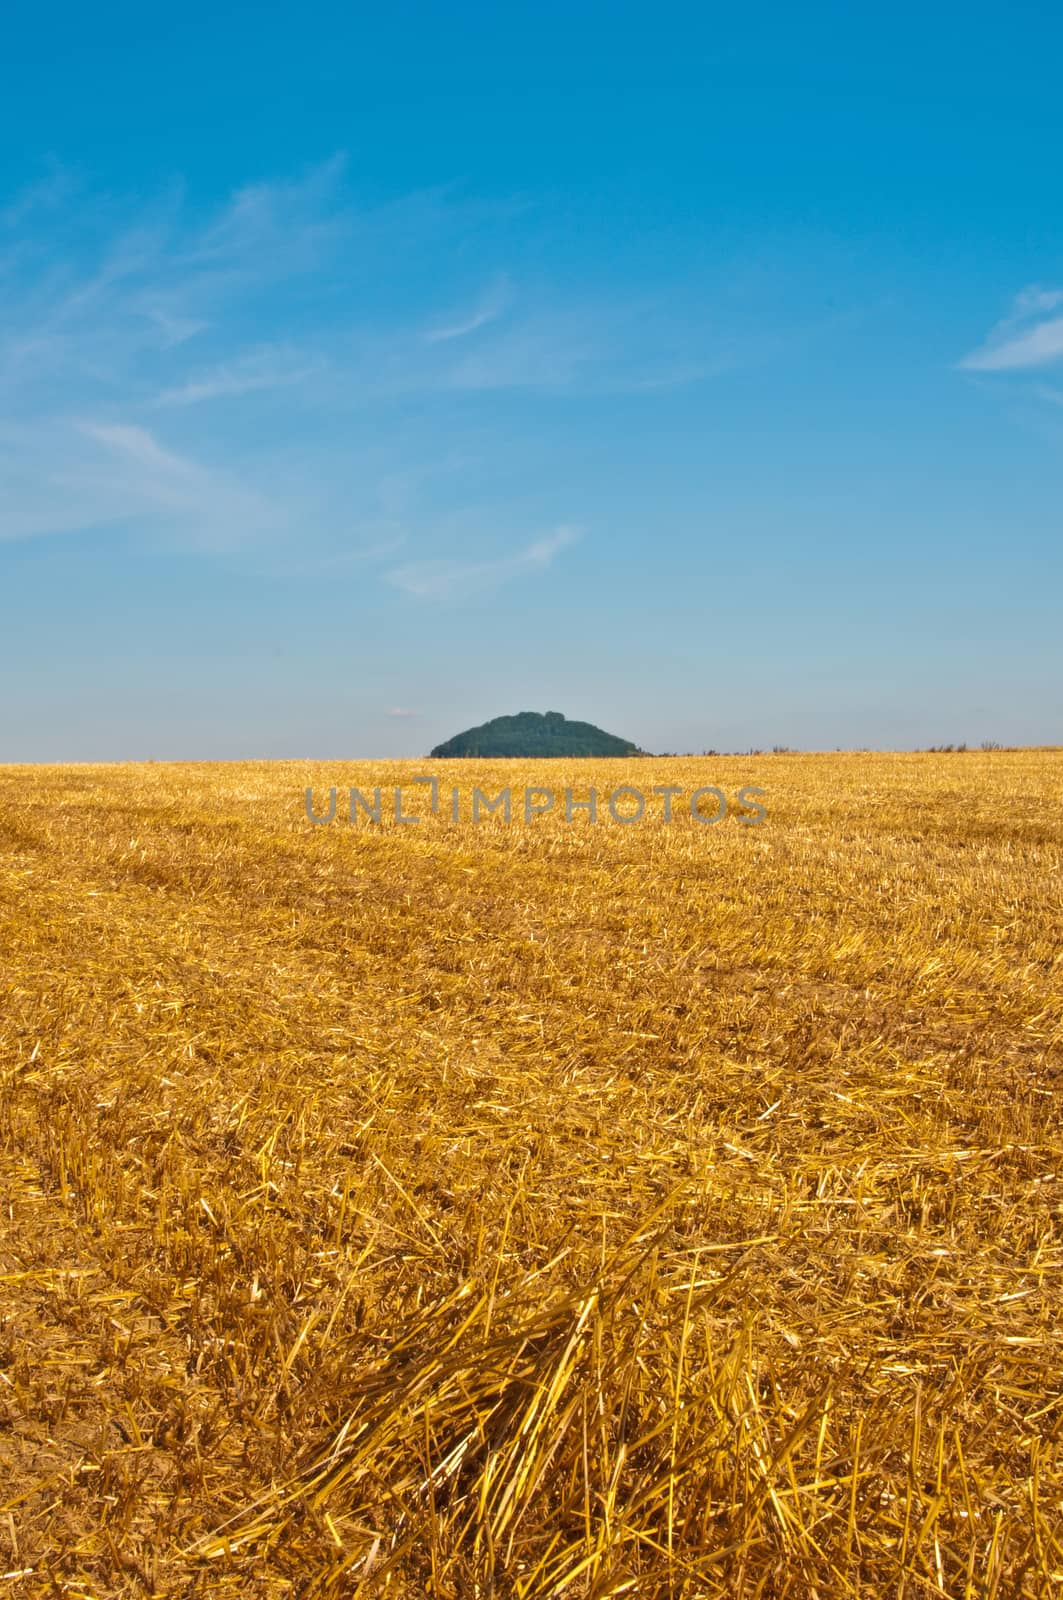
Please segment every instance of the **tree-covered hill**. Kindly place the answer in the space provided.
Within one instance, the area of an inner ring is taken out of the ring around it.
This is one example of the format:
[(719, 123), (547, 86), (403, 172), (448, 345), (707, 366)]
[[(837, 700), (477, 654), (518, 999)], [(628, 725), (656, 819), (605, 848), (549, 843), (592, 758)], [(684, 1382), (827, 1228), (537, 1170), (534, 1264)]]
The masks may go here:
[(549, 711), (544, 714), (529, 712), (500, 717), (459, 734), (430, 751), (433, 758), (470, 757), (496, 758), (621, 757), (638, 753), (637, 746), (632, 742), (607, 733), (589, 723), (567, 720), (561, 712)]

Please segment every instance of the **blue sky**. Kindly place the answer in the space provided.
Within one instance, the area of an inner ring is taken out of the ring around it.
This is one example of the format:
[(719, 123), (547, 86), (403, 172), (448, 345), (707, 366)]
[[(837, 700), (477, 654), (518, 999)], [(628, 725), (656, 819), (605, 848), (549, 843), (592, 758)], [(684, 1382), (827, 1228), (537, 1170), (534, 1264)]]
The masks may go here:
[(558, 708), (658, 749), (908, 747), (943, 741), (1062, 742), (1063, 210), (1061, 203), (1063, 13), (1041, 6), (668, 6), (186, 5), (168, 10), (118, 4), (17, 9), (5, 22), (0, 115), (0, 760), (417, 755), (461, 727), (516, 710)]

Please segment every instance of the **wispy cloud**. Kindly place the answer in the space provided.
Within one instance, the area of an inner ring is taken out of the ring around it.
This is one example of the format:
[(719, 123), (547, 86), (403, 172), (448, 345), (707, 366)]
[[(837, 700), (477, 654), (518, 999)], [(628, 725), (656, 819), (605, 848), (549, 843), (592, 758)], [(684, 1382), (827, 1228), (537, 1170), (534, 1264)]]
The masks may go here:
[[(289, 547), (312, 560), (343, 563), (352, 549), (364, 565), (365, 533), (386, 515), (384, 489), (406, 464), (401, 457), (348, 431), (340, 449), (309, 429), (298, 432), (279, 408), (264, 427), (259, 399), (271, 390), (300, 391), (300, 407), (324, 411), (335, 398), (326, 381), (337, 321), (306, 314), (318, 294), (335, 302), (343, 284), (344, 248), (359, 220), (341, 186), (342, 164), (334, 161), (291, 182), (244, 186), (215, 214), (196, 215), (180, 185), (135, 208), (85, 193), (59, 175), (0, 209), (0, 252), (5, 266), (0, 311), (0, 540), (123, 525), (189, 548)], [(368, 544), (381, 564), (405, 537), (401, 529)]]
[(245, 357), (230, 365), (221, 365), (190, 378), (175, 387), (162, 389), (154, 402), (158, 407), (187, 406), (219, 399), (229, 399), (274, 389), (289, 387), (309, 379), (322, 370), (322, 363), (291, 361), (270, 352)]
[(1047, 366), (1063, 359), (1063, 315), (1051, 315), (1063, 305), (1063, 289), (1047, 288), (1035, 285), (1023, 290), (1016, 298), (1011, 314), (992, 329), (984, 344), (961, 360), (959, 366), (961, 370), (980, 372), (1013, 372)]
[(1047, 289), (1039, 285), (1032, 285), (1020, 292), (1016, 299), (1016, 308), (1020, 313), (1033, 315), (1049, 311), (1063, 304), (1063, 288)]
[(481, 299), (474, 310), (464, 316), (432, 328), (425, 336), (427, 343), (447, 342), (465, 337), (494, 322), (512, 301), (512, 294), (508, 279), (501, 277)]
[(76, 187), (74, 175), (52, 160), (49, 172), (43, 177), (22, 190), (0, 209), (0, 230), (14, 229), (23, 225), (32, 218), (35, 213), (55, 211), (69, 200)]
[(136, 425), (121, 425), (86, 422), (79, 425), (83, 433), (145, 468), (184, 478), (194, 475), (195, 470), (191, 463), (164, 449), (149, 431)]
[[(536, 272), (517, 285), (496, 263), (529, 256), (527, 218), (502, 204), (473, 202), (456, 190), (418, 191), (371, 207), (355, 201), (339, 156), (293, 178), (242, 184), (221, 206), (203, 210), (180, 182), (146, 201), (95, 194), (59, 170), (0, 209), (0, 540), (119, 526), (179, 547), (257, 550), (262, 565), (372, 575), (411, 597), (448, 594), (500, 583), (549, 565), (570, 534), (552, 535), (525, 548), (503, 509), (493, 533), (517, 553), (494, 560), (472, 558), (468, 504), (482, 497), (477, 471), (522, 450), (501, 400), (645, 394), (719, 372), (723, 336), (681, 314), (662, 291), (624, 300), (609, 285), (575, 294)], [(393, 564), (400, 544), (408, 564)]]
[(569, 526), (561, 526), (548, 535), (511, 555), (489, 561), (469, 562), (441, 559), (408, 563), (390, 570), (386, 576), (393, 585), (417, 599), (427, 600), (459, 598), (486, 589), (492, 589), (520, 577), (549, 568), (556, 555), (579, 537), (579, 530)]
[(144, 314), (159, 330), (164, 349), (171, 349), (183, 344), (209, 328), (209, 323), (202, 319), (172, 315), (162, 307), (146, 307)]
[(283, 529), (286, 509), (225, 471), (210, 467), (165, 447), (150, 430), (137, 424), (79, 423), (79, 432), (100, 446), (117, 464), (111, 471), (92, 460), (83, 471), (83, 481), (96, 487), (97, 493), (111, 499), (117, 520), (139, 514), (156, 516), (162, 526), (181, 529), (184, 544), (228, 550)]
[(61, 532), (123, 526), (136, 528), (189, 549), (229, 550), (283, 535), (291, 511), (229, 472), (173, 450), (140, 423), (48, 420), (16, 426), (0, 422), (0, 542)]
[(387, 710), (386, 714), (389, 718), (399, 720), (412, 720), (419, 719), (423, 713), (416, 710), (402, 707), (394, 707)]

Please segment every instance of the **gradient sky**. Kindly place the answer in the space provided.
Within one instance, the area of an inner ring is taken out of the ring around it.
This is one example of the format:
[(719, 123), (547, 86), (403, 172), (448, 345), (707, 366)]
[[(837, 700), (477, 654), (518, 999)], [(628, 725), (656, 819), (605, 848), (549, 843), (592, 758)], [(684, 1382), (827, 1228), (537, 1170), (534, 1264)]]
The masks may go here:
[(0, 88), (0, 761), (413, 755), (493, 714), (557, 708), (660, 751), (761, 746), (906, 748), (944, 741), (1063, 742), (1063, 204), (1063, 11), (1042, 5), (495, 5), (70, 4), (5, 15)]

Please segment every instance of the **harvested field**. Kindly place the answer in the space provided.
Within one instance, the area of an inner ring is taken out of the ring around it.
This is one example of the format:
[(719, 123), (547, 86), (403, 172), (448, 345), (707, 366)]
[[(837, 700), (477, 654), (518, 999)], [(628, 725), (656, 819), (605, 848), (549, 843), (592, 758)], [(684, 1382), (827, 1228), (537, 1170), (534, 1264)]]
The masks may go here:
[[(439, 813), (413, 826), (345, 822), (346, 789), (407, 781), (425, 764), (176, 765), (0, 769), (0, 1596), (171, 1596), (818, 1597), (1048, 1597), (1063, 1583), (1063, 751), (432, 765), (444, 786)], [(655, 801), (642, 822), (466, 819), (471, 785), (525, 785), (762, 787), (765, 823), (701, 825), (681, 803), (667, 825)], [(304, 811), (305, 786), (341, 794), (336, 822), (313, 827)], [(455, 825), (443, 794), (459, 781), (466, 815)]]

